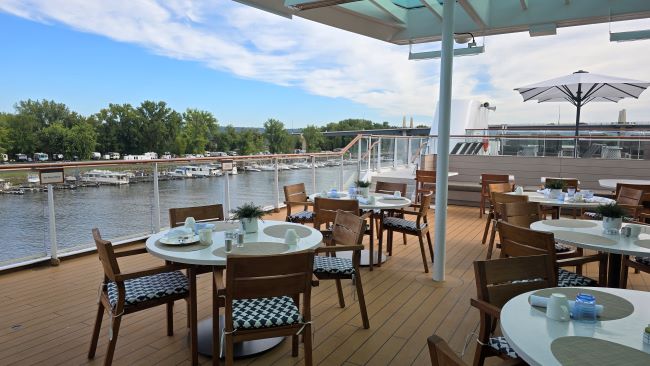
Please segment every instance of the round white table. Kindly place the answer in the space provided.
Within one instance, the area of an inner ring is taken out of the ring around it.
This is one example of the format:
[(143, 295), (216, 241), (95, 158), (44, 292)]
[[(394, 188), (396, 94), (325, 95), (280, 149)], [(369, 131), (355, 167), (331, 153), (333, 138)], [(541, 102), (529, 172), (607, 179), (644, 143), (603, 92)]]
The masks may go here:
[[(615, 320), (599, 321), (592, 323), (576, 321), (561, 322), (548, 319), (543, 312), (535, 309), (528, 302), (529, 295), (535, 291), (528, 292), (517, 296), (508, 301), (503, 307), (500, 314), (500, 326), (503, 334), (510, 345), (522, 359), (531, 365), (537, 365), (552, 366), (561, 364), (551, 352), (551, 344), (556, 338), (571, 336), (582, 336), (605, 340), (650, 353), (650, 345), (642, 343), (642, 334), (650, 319), (648, 308), (650, 301), (650, 292), (607, 288), (593, 288), (593, 290), (609, 293), (626, 299), (635, 307), (632, 314), (624, 318)], [(625, 365), (625, 360), (621, 359), (621, 365)]]
[[(547, 198), (543, 194), (536, 192), (523, 192), (523, 195), (529, 196), (528, 197), (529, 202), (536, 202), (541, 204), (545, 206), (550, 206), (564, 208), (592, 209), (606, 202), (573, 202), (566, 200), (562, 200)], [(507, 194), (513, 195), (517, 195), (517, 192), (510, 192)], [(611, 202), (615, 202), (612, 199)]]
[[(622, 260), (622, 255), (639, 256), (650, 256), (650, 232), (642, 232), (638, 238), (627, 238), (619, 234), (603, 234), (602, 221), (588, 220), (559, 219), (561, 220), (544, 220), (535, 222), (529, 227), (534, 230), (550, 232), (554, 233), (555, 240), (561, 243), (581, 248), (605, 252), (609, 254), (607, 283), (608, 287), (621, 287), (620, 279)], [(636, 243), (641, 243), (646, 246), (640, 246)], [(581, 227), (569, 227), (571, 226), (583, 226)]]
[[(399, 199), (393, 199), (391, 195), (371, 193), (370, 195), (375, 197), (375, 203), (373, 204), (359, 202), (359, 208), (365, 210), (398, 210), (410, 206), (412, 201), (404, 196)], [(360, 265), (365, 266), (370, 266), (370, 251), (365, 249), (361, 251), (360, 261)], [(373, 265), (376, 263), (383, 263), (387, 260), (387, 256), (383, 253), (378, 253), (378, 252), (373, 255)], [(374, 237), (375, 227), (374, 220), (370, 220), (370, 231), (371, 229), (370, 245), (374, 245)], [(342, 252), (336, 255), (343, 258), (352, 258), (352, 252)], [(338, 192), (340, 196), (335, 199), (351, 199), (346, 192)], [(309, 195), (309, 200), (313, 202), (316, 197), (321, 197), (320, 193)], [(332, 198), (330, 197), (321, 196), (325, 198)]]
[(610, 189), (615, 190), (617, 185), (618, 184), (645, 185), (650, 185), (650, 180), (644, 180), (622, 179), (600, 179), (598, 182), (601, 187)]
[[(321, 244), (323, 237), (320, 231), (303, 225), (281, 221), (259, 220), (258, 232), (244, 235), (244, 250), (249, 243), (250, 251), (244, 254), (254, 255), (277, 254), (289, 253), (312, 249), (317, 247)], [(153, 235), (146, 240), (146, 247), (149, 253), (162, 259), (174, 262), (199, 266), (227, 266), (227, 255), (223, 251), (225, 244), (225, 232), (239, 228), (239, 223), (223, 222), (211, 222), (217, 226), (212, 233), (212, 244), (207, 246), (201, 246), (196, 250), (184, 251), (183, 247), (167, 246), (157, 243), (159, 239), (166, 235), (168, 230)], [(235, 357), (246, 357), (266, 351), (278, 345), (285, 337), (274, 338), (242, 342), (235, 345), (234, 353)], [(198, 344), (198, 352), (205, 355), (212, 356), (212, 318), (202, 320), (197, 325), (197, 332), (190, 337), (196, 337)], [(301, 237), (296, 245), (284, 245), (284, 236), (270, 231), (274, 227), (276, 229), (293, 228), (301, 233), (307, 234)], [(190, 277), (190, 288), (193, 305), (190, 306), (194, 317), (196, 317), (196, 268), (191, 268), (187, 270)], [(273, 248), (272, 253), (263, 249), (265, 244)], [(233, 247), (237, 245), (235, 240)], [(224, 324), (223, 319), (220, 324)]]

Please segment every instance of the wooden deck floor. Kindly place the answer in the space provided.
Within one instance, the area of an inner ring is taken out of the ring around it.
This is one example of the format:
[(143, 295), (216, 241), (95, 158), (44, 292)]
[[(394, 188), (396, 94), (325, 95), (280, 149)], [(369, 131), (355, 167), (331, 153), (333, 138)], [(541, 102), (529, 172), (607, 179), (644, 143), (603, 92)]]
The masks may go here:
[[(326, 281), (313, 290), (314, 360), (321, 365), (430, 365), (425, 339), (434, 332), (448, 340), (453, 349), (460, 352), (466, 339), (478, 324), (478, 312), (469, 306), (469, 298), (475, 295), (472, 262), (485, 257), (486, 246), (480, 244), (484, 221), (478, 219), (477, 208), (451, 206), (449, 210), (447, 264), (448, 279), (457, 286), (435, 287), (423, 270), (417, 242), (411, 239), (405, 247), (397, 236), (393, 257), (379, 269), (372, 272), (363, 269), (363, 280), (371, 327), (368, 331), (362, 328), (357, 303), (352, 299), (352, 285), (345, 285), (347, 308), (339, 309), (334, 284)], [(100, 264), (95, 254), (64, 261), (59, 267), (43, 267), (0, 275), (0, 365), (63, 365), (102, 364), (108, 337), (107, 327), (103, 328), (95, 360), (88, 361), (86, 357), (96, 305), (98, 287), (101, 277)], [(122, 323), (114, 361), (116, 365), (163, 365), (190, 364), (185, 327), (186, 317), (184, 304), (180, 303), (175, 307), (175, 336), (165, 336), (164, 306), (126, 316)], [(237, 361), (241, 365), (278, 365), (301, 364), (303, 359), (290, 357), (290, 343), (285, 341), (282, 345), (258, 357)], [(199, 316), (203, 318), (211, 314), (209, 275), (199, 278)], [(159, 264), (160, 260), (144, 255), (122, 261), (122, 268), (136, 268)], [(630, 288), (650, 291), (650, 276), (630, 274)], [(464, 359), (470, 363), (473, 353), (475, 340), (471, 341)], [(588, 267), (586, 274), (595, 277), (595, 267)], [(210, 364), (210, 359), (200, 356), (201, 364)]]

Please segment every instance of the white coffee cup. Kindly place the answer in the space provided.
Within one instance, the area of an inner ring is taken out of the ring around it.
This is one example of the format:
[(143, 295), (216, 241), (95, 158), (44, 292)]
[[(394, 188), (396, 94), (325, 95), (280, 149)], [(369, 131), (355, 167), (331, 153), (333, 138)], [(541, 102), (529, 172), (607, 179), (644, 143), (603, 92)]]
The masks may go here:
[(376, 197), (371, 195), (371, 196), (368, 197), (368, 204), (370, 205), (374, 205), (376, 202)]
[(553, 320), (560, 321), (570, 321), (569, 304), (566, 295), (558, 293), (552, 293), (548, 300), (546, 311), (546, 317)]
[(285, 234), (285, 244), (290, 245), (297, 245), (299, 240), (299, 237), (295, 229), (288, 229)]
[(204, 245), (211, 245), (212, 243), (212, 230), (210, 229), (202, 229), (200, 230), (199, 231), (199, 235), (200, 243)]
[(399, 198), (401, 197), (401, 192), (399, 191), (395, 191), (393, 195), (394, 197)]
[(523, 187), (521, 186), (517, 186), (515, 190), (516, 194), (519, 195), (523, 195), (524, 191)]
[(630, 228), (630, 237), (633, 238), (638, 238), (643, 228), (641, 225), (633, 224), (629, 224), (626, 226)]

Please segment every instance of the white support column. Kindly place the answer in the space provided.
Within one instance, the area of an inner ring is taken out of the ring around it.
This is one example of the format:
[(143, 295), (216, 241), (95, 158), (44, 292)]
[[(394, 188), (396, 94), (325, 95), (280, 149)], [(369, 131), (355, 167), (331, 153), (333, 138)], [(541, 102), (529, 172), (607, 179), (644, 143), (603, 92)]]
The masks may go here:
[(341, 191), (343, 190), (344, 172), (344, 154), (341, 154), (340, 160), (340, 164), (339, 179), (339, 191)]
[(47, 184), (48, 210), (49, 234), (51, 257), (51, 265), (59, 265), (60, 261), (58, 258), (58, 247), (57, 238), (55, 217), (54, 194), (54, 189), (52, 184)]
[(382, 137), (378, 138), (377, 151), (377, 156), (376, 169), (378, 173), (381, 171), (381, 155), (382, 141)]
[(362, 138), (358, 140), (357, 144), (358, 144), (357, 169), (357, 179), (361, 179), (361, 165), (362, 147), (362, 143), (363, 139)]
[(158, 163), (154, 163), (153, 178), (153, 191), (154, 195), (153, 200), (153, 225), (154, 233), (160, 232), (161, 228), (160, 202), (159, 187), (159, 180)]
[(411, 166), (412, 152), (412, 139), (409, 137), (407, 140), (407, 157), (406, 166), (409, 167)]
[(393, 142), (393, 168), (395, 169), (397, 166), (397, 157), (398, 149), (397, 145), (399, 140), (396, 137)]
[(448, 180), (451, 99), (452, 78), (453, 68), (454, 20), (455, 0), (444, 0), (443, 9), (442, 42), (441, 67), (440, 76), (439, 109), (440, 110), (438, 132), (436, 179), (435, 224), (435, 236), (434, 261), (432, 277), (434, 281), (445, 281), (445, 262), (447, 218)]
[(224, 176), (224, 208), (226, 220), (230, 218), (231, 206), (231, 198), (229, 184), (229, 180), (230, 170), (225, 170), (224, 172), (223, 170)]
[(315, 167), (316, 160), (315, 156), (312, 155), (311, 157), (311, 161), (312, 185), (312, 193), (316, 193), (318, 192), (317, 188), (316, 177), (316, 165)]
[(274, 160), (275, 161), (274, 178), (274, 196), (275, 208), (276, 212), (279, 211), (280, 207), (280, 203), (279, 184), (279, 161), (276, 157)]
[(368, 165), (367, 174), (369, 175), (371, 171), (371, 167), (372, 151), (371, 152), (372, 146), (372, 138), (370, 135), (368, 138), (368, 149), (367, 153), (368, 161), (367, 167)]

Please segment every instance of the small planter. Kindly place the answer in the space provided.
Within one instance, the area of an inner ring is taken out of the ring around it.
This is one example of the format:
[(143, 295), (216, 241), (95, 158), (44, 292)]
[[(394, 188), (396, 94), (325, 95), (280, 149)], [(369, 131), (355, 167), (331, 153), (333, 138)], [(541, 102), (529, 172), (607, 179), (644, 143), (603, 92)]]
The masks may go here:
[(254, 218), (252, 219), (248, 218), (244, 218), (242, 219), (241, 220), (242, 228), (245, 232), (246, 233), (256, 233), (258, 230), (258, 219)]
[(622, 226), (622, 218), (603, 217), (603, 233), (608, 234), (617, 234), (619, 233)]
[(558, 199), (563, 194), (562, 189), (551, 189), (549, 194), (549, 198), (552, 199)]
[(362, 197), (367, 198), (369, 196), (369, 192), (370, 188), (368, 187), (359, 187), (358, 189), (359, 193)]

